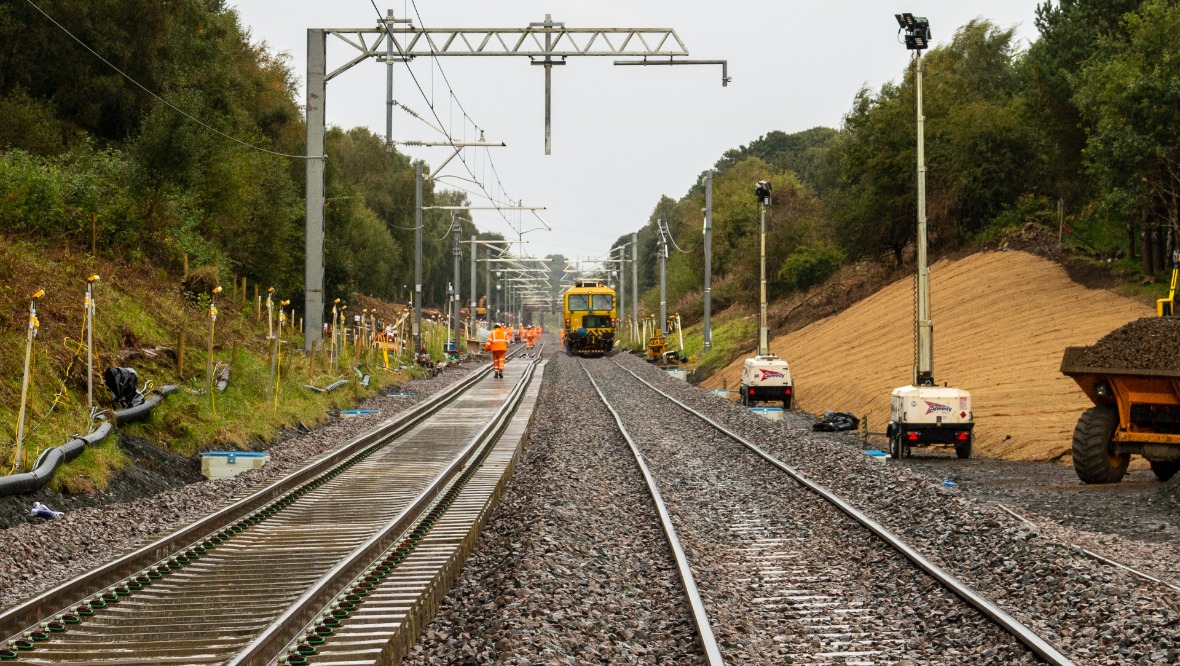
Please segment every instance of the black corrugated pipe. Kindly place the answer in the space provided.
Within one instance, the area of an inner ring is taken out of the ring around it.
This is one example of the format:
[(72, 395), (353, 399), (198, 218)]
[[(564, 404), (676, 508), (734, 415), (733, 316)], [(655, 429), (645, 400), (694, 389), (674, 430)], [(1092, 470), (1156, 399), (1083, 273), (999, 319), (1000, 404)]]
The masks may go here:
[(177, 386), (173, 385), (166, 385), (156, 390), (143, 401), (140, 405), (120, 410), (114, 412), (116, 424), (120, 425), (141, 420), (147, 417), (155, 406), (158, 405), (163, 398), (177, 390)]
[[(7, 496), (32, 492), (45, 486), (60, 466), (71, 461), (83, 452), (86, 446), (97, 443), (106, 437), (112, 429), (112, 422), (105, 421), (90, 434), (72, 439), (60, 446), (47, 449), (41, 453), (30, 472), (0, 477), (0, 496)], [(114, 411), (115, 423), (119, 424), (133, 422), (145, 418), (156, 405), (166, 396), (176, 391), (178, 387), (174, 385), (168, 385), (158, 389), (145, 399), (144, 403), (127, 409)]]
[(30, 472), (0, 477), (0, 496), (29, 493), (44, 487), (53, 476), (58, 467), (72, 460), (82, 453), (87, 445), (93, 445), (105, 438), (112, 431), (112, 423), (104, 421), (90, 434), (73, 438), (60, 446), (47, 449), (41, 453)]

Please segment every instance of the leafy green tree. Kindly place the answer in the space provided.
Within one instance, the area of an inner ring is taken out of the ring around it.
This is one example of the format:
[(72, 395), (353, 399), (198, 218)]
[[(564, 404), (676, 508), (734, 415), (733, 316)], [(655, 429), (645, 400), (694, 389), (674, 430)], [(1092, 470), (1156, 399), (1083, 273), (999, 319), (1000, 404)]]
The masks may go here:
[(1022, 96), (1023, 114), (1034, 128), (1039, 152), (1045, 155), (1041, 188), (1046, 192), (1080, 204), (1089, 196), (1090, 181), (1082, 163), (1082, 152), (1086, 144), (1088, 122), (1083, 117), (1074, 99), (1078, 74), (1083, 64), (1093, 56), (1101, 40), (1122, 33), (1121, 16), (1140, 7), (1141, 0), (1061, 0), (1055, 4), (1049, 0), (1037, 5), (1035, 22), (1041, 36), (1030, 46), (1023, 66), (1026, 89)]
[(1113, 34), (1101, 40), (1098, 52), (1088, 60), (1077, 77), (1074, 99), (1087, 125), (1086, 145), (1083, 157), (1087, 171), (1099, 181), (1106, 201), (1115, 209), (1128, 214), (1147, 202), (1164, 211), (1170, 228), (1179, 233), (1177, 208), (1180, 201), (1180, 112), (1180, 55), (1175, 47), (1180, 41), (1180, 6), (1165, 0), (1146, 0), (1138, 13), (1128, 13), (1123, 17), (1121, 35)]

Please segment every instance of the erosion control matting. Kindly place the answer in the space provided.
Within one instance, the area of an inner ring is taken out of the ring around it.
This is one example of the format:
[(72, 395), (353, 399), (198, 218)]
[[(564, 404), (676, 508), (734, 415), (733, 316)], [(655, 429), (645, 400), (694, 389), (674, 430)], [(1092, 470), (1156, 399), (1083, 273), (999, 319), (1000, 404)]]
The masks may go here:
[(1076, 360), (1079, 365), (1085, 367), (1140, 370), (1156, 370), (1170, 372), (1180, 372), (1180, 320), (1170, 318), (1146, 317), (1131, 322), (1107, 334), (1095, 344), (1085, 349)]

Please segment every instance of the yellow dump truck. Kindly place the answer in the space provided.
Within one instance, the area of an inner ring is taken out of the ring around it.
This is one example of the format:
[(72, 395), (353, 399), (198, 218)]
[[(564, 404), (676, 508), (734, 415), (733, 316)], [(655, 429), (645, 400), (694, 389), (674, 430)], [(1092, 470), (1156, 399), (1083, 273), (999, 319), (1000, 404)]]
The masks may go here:
[(1074, 380), (1095, 405), (1081, 415), (1075, 429), (1072, 444), (1073, 463), (1077, 474), (1084, 483), (1117, 483), (1125, 474), (1132, 454), (1147, 458), (1158, 479), (1169, 480), (1180, 468), (1180, 372), (1169, 371), (1085, 366), (1080, 361), (1088, 347), (1070, 347), (1065, 350), (1060, 371)]

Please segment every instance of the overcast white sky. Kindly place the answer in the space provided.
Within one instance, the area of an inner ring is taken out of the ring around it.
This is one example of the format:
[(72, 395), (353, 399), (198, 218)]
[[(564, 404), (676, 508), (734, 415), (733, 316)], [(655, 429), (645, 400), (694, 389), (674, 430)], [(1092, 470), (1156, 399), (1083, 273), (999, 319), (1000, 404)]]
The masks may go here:
[[(577, 2), (529, 0), (416, 0), (423, 24), (430, 28), (523, 27), (548, 13), (568, 27), (669, 27), (675, 29), (695, 59), (728, 59), (731, 84), (722, 88), (718, 66), (614, 67), (611, 57), (576, 57), (553, 71), (553, 155), (544, 156), (543, 69), (516, 57), (442, 57), (440, 62), (461, 103), (490, 140), (504, 141), (509, 147), (490, 149), (508, 197), (548, 208), (541, 214), (554, 231), (528, 232), (525, 253), (533, 256), (602, 257), (617, 236), (640, 228), (663, 193), (678, 199), (721, 154), (773, 130), (793, 132), (819, 125), (838, 127), (858, 89), (898, 78), (910, 57), (898, 40), (894, 12), (908, 11), (929, 17), (935, 42), (946, 42), (957, 28), (977, 16), (1017, 30), (1023, 45), (1037, 37), (1033, 20), (1037, 0), (782, 0), (707, 2), (696, 0), (600, 0)], [(276, 51), (288, 53), (300, 84), (299, 101), (305, 101), (306, 28), (371, 27), (378, 16), (369, 0), (231, 0), (255, 41), (265, 41)], [(328, 83), (327, 123), (342, 127), (367, 126), (380, 135), (385, 133), (385, 66), (369, 60)], [(473, 139), (431, 59), (420, 59), (410, 65), (454, 135)], [(395, 98), (428, 116), (426, 104), (402, 64), (395, 73)], [(438, 139), (438, 135), (403, 112), (395, 115), (395, 140)], [(476, 212), (473, 218), (482, 229), (514, 235), (496, 212)], [(353, 56), (348, 46), (328, 38), (329, 69)], [(413, 18), (415, 8), (406, 0), (377, 2), (378, 9)], [(407, 151), (435, 165), (445, 157), (443, 148)], [(468, 159), (479, 178), (492, 181), (485, 158), (472, 154)], [(456, 159), (443, 172), (467, 175)]]

